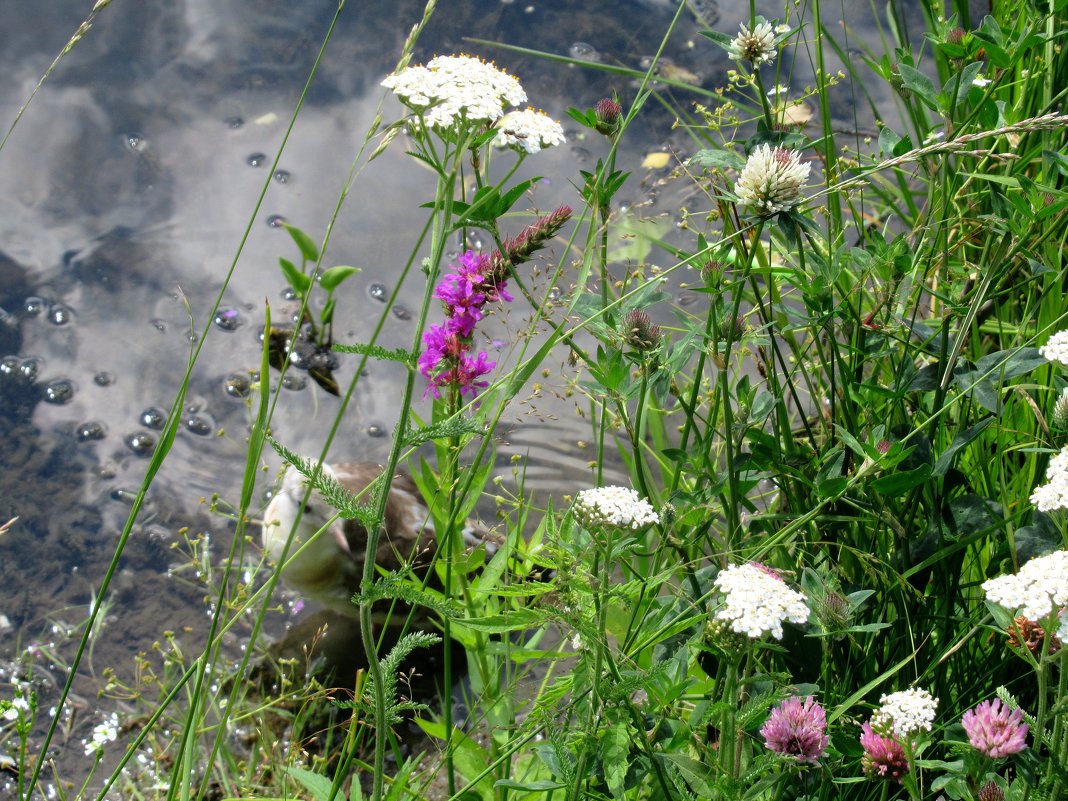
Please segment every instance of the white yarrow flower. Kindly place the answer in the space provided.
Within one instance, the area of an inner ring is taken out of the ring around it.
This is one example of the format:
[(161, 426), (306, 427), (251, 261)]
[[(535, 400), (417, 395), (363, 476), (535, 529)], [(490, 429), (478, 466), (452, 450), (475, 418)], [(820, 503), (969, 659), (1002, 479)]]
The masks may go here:
[(1032, 621), (1038, 622), (1056, 610), (1063, 611), (1068, 602), (1068, 551), (1060, 550), (1047, 555), (1032, 559), (1023, 565), (1018, 573), (1004, 575), (985, 581), (982, 586), (987, 599)]
[(409, 67), (383, 80), (382, 85), (392, 90), (404, 104), (422, 116), (426, 124), (432, 127), (450, 128), (458, 124), (479, 122), (492, 123), (503, 116), (507, 107), (518, 105), (526, 100), (526, 95), (517, 79), (492, 64), (470, 56), (438, 56), (423, 66)]
[(721, 607), (715, 611), (715, 618), (728, 622), (733, 631), (757, 640), (767, 634), (781, 640), (783, 635), (782, 623), (787, 620), (799, 624), (805, 623), (810, 615), (805, 595), (793, 590), (767, 567), (753, 563), (729, 566), (718, 574), (714, 584), (722, 594)]
[(879, 731), (891, 733), (900, 741), (909, 739), (922, 731), (930, 731), (935, 718), (938, 701), (926, 689), (915, 688), (884, 695), (880, 698), (881, 707), (871, 716), (872, 726)]
[(728, 54), (731, 59), (739, 62), (744, 61), (750, 62), (754, 68), (758, 68), (762, 65), (770, 63), (776, 58), (775, 34), (772, 25), (767, 22), (761, 22), (750, 28), (744, 23), (740, 25), (739, 33), (731, 42), (728, 49)]
[(574, 514), (585, 528), (593, 528), (607, 525), (626, 529), (637, 530), (645, 526), (659, 522), (659, 518), (652, 506), (633, 489), (617, 486), (610, 486), (583, 490), (579, 492), (573, 507)]
[(770, 147), (767, 143), (758, 147), (750, 154), (733, 190), (741, 202), (753, 208), (762, 216), (769, 216), (792, 209), (803, 199), (801, 191), (809, 176), (811, 164), (800, 162), (799, 151)]
[(1051, 362), (1057, 363), (1063, 366), (1068, 366), (1068, 330), (1063, 330), (1052, 335), (1045, 345), (1039, 348), (1039, 354)]
[(1030, 497), (1030, 502), (1043, 512), (1048, 512), (1060, 509), (1068, 509), (1068, 445), (1057, 454), (1052, 457), (1046, 471), (1046, 483), (1035, 488)]
[(543, 112), (532, 109), (509, 112), (496, 123), (499, 132), (495, 141), (500, 147), (509, 147), (531, 154), (536, 153), (543, 148), (565, 143), (564, 131), (561, 125)]

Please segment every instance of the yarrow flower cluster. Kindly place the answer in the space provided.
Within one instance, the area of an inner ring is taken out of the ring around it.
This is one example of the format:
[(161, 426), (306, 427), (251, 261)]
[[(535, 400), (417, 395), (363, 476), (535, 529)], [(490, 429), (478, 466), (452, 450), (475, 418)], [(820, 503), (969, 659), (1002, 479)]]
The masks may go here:
[(905, 740), (913, 738), (922, 731), (930, 732), (936, 713), (938, 701), (926, 690), (919, 687), (883, 695), (880, 699), (881, 707), (872, 715), (871, 722), (876, 730), (886, 734), (892, 734), (897, 740)]
[(649, 502), (643, 498), (633, 489), (619, 486), (610, 486), (581, 490), (574, 503), (573, 513), (585, 528), (594, 528), (604, 526), (612, 526), (625, 529), (636, 530), (659, 522), (659, 517)]
[(497, 122), (498, 134), (495, 143), (502, 147), (511, 147), (517, 151), (533, 154), (544, 148), (565, 143), (565, 138), (562, 126), (543, 112), (528, 108), (523, 110), (510, 112)]
[(761, 216), (769, 216), (792, 209), (803, 199), (801, 191), (809, 176), (811, 164), (800, 162), (800, 155), (798, 151), (772, 147), (766, 143), (759, 146), (750, 154), (733, 190), (741, 202), (753, 208)]
[(489, 360), (486, 352), (480, 352), (474, 357), (470, 356), (471, 339), (475, 326), (483, 317), (483, 307), (490, 302), (514, 300), (505, 288), (506, 280), (495, 278), (488, 256), (469, 250), (461, 256), (459, 265), (445, 275), (435, 291), (435, 296), (443, 302), (447, 315), (444, 325), (430, 325), (423, 338), (426, 349), (418, 358), (418, 369), (429, 381), (426, 392), (440, 398), (440, 388), (449, 384), (457, 386), (462, 394), (477, 395), (478, 389), (488, 386), (488, 382), (478, 380), (495, 368), (497, 362)]
[(826, 714), (824, 708), (810, 696), (803, 701), (797, 697), (788, 698), (773, 710), (760, 730), (767, 748), (777, 753), (794, 757), (800, 762), (814, 763), (826, 754), (828, 743)]
[(864, 750), (862, 757), (862, 767), (866, 775), (877, 778), (894, 779), (900, 782), (902, 776), (909, 771), (909, 763), (903, 747), (897, 740), (876, 732), (867, 721), (862, 726), (860, 744)]
[(118, 719), (116, 714), (112, 713), (105, 721), (95, 726), (90, 739), (83, 742), (85, 755), (89, 756), (103, 751), (105, 745), (116, 740), (118, 735)]
[[(1060, 550), (1047, 555), (1032, 559), (1023, 565), (1018, 573), (1004, 575), (985, 581), (982, 586), (987, 599), (1009, 610), (1016, 611), (1033, 622), (1041, 620), (1055, 611), (1063, 612), (1068, 601), (1068, 551)], [(1062, 630), (1066, 627), (1062, 616)]]
[(722, 594), (720, 608), (715, 611), (715, 618), (729, 623), (734, 632), (747, 635), (750, 639), (758, 639), (767, 634), (781, 640), (783, 635), (782, 623), (788, 620), (797, 624), (804, 624), (809, 618), (809, 609), (806, 603), (806, 596), (789, 588), (781, 578), (768, 568), (758, 563), (748, 563), (740, 565), (733, 565), (719, 572), (714, 582), (716, 587)]
[(1068, 509), (1068, 445), (1057, 454), (1052, 457), (1046, 471), (1046, 483), (1035, 488), (1030, 497), (1030, 502), (1036, 506), (1040, 511), (1047, 512), (1059, 509)]
[(1039, 348), (1039, 354), (1051, 362), (1059, 364), (1063, 366), (1068, 366), (1068, 329), (1056, 333), (1051, 336), (1047, 343)]
[(961, 723), (967, 734), (972, 747), (988, 757), (996, 759), (1021, 752), (1026, 748), (1026, 737), (1030, 727), (1023, 720), (1023, 713), (1019, 709), (1011, 710), (998, 699), (982, 702), (973, 709), (964, 713)]
[(424, 66), (407, 67), (401, 71), (384, 79), (382, 85), (392, 90), (405, 105), (422, 116), (429, 127), (449, 128), (464, 123), (493, 123), (504, 115), (506, 108), (525, 102), (527, 97), (518, 80), (493, 64), (467, 55), (437, 56)]
[(729, 43), (728, 54), (731, 59), (740, 62), (745, 61), (750, 63), (755, 69), (764, 64), (770, 64), (776, 57), (775, 35), (773, 27), (769, 22), (761, 21), (751, 28), (744, 23), (740, 25), (739, 34)]

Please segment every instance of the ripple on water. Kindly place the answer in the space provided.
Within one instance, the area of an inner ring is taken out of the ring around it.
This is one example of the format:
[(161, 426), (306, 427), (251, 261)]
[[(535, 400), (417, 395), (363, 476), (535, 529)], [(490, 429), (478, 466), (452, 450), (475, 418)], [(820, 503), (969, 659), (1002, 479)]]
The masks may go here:
[(282, 380), (282, 387), (291, 391), (299, 391), (303, 390), (307, 387), (308, 381), (303, 375), (290, 372), (285, 375)]
[(136, 432), (126, 436), (124, 442), (128, 449), (136, 455), (140, 457), (146, 457), (150, 455), (155, 447), (156, 439), (153, 434), (146, 432)]
[(69, 379), (61, 378), (49, 382), (44, 389), (44, 400), (49, 403), (57, 405), (63, 405), (69, 403), (73, 398), (76, 392), (76, 388), (74, 382)]
[(75, 436), (78, 442), (86, 442), (102, 440), (107, 436), (107, 428), (103, 423), (96, 421), (88, 421), (78, 425), (75, 430)]
[(110, 386), (116, 382), (116, 375), (106, 371), (100, 371), (93, 376), (93, 381), (97, 386), (104, 387)]
[(401, 304), (395, 304), (392, 310), (392, 313), (395, 318), (402, 321), (410, 321), (412, 318), (412, 312), (405, 306)]
[(227, 118), (225, 121), (227, 128), (231, 130), (237, 130), (243, 127), (244, 123), (244, 118), (235, 115)]
[(598, 62), (602, 59), (599, 53), (591, 44), (581, 41), (576, 41), (569, 48), (569, 56), (574, 59), (593, 62)]

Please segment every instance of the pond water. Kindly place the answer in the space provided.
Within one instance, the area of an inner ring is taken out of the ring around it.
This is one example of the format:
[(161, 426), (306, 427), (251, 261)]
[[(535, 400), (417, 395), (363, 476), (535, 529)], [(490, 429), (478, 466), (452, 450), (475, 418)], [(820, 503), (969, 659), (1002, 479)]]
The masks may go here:
[[(0, 496), (0, 522), (20, 518), (0, 540), (0, 653), (6, 680), (23, 648), (42, 653), (35, 674), (44, 710), (55, 700), (73, 644), (67, 636), (85, 619), (158, 435), (158, 421), (172, 403), (195, 340), (207, 336), (190, 385), (181, 431), (142, 515), (112, 591), (106, 631), (86, 671), (64, 761), (82, 760), (79, 742), (100, 719), (92, 673), (108, 665), (121, 672), (166, 629), (196, 628), (206, 619), (201, 587), (170, 569), (182, 563), (179, 529), (210, 533), (217, 558), (225, 554), (233, 528), (224, 516), (208, 513), (205, 497), (238, 502), (249, 412), (239, 388), (258, 364), (265, 299), (278, 316), (291, 309), (276, 259), (297, 255), (285, 231), (268, 223), (278, 215), (321, 239), (354, 156), (383, 96), (379, 81), (393, 69), (408, 31), (423, 13), (421, 2), (348, 3), (277, 168), (271, 165), (337, 5), (336, 0), (114, 1), (44, 83), (0, 154)], [(487, 56), (521, 78), (532, 104), (563, 120), (568, 106), (588, 107), (614, 90), (626, 101), (634, 88), (623, 78), (470, 43), (470, 37), (641, 69), (656, 49), (676, 7), (660, 0), (443, 2), (417, 46), (415, 63), (439, 53), (467, 51)], [(366, 341), (389, 296), (397, 296), (381, 345), (408, 346), (421, 287), (396, 282), (420, 227), (433, 180), (396, 144), (363, 171), (340, 212), (325, 261), (363, 269), (339, 292), (336, 340)], [(592, 479), (576, 440), (588, 436), (571, 400), (556, 399), (549, 388), (515, 407), (498, 446), (502, 473), (513, 453), (529, 455), (533, 487), (570, 492)], [(85, 0), (9, 4), (0, 36), (0, 120), (5, 129), (86, 13)], [(332, 458), (376, 461), (387, 453), (402, 375), (392, 367), (372, 363), (345, 418)], [(640, 165), (643, 153), (668, 147), (683, 156), (694, 146), (670, 128), (671, 118), (650, 105), (625, 142), (620, 162), (635, 173), (621, 199), (671, 230), (679, 207)], [(318, 453), (339, 403), (294, 370), (274, 416), (273, 434), (297, 452)], [(579, 169), (591, 169), (606, 148), (566, 124), (570, 143), (527, 160), (519, 175), (543, 175), (531, 201), (544, 212), (562, 203), (580, 206), (573, 184)], [(712, 89), (730, 66), (724, 52), (696, 34), (702, 25), (686, 12), (665, 53), (676, 74)], [(699, 10), (717, 30), (735, 32), (749, 4), (700, 0)], [(866, 3), (842, 5), (851, 32), (874, 41), (876, 30)], [(215, 321), (211, 309), (265, 186), (264, 198)], [(844, 127), (856, 127), (854, 94), (844, 83), (830, 100)], [(797, 89), (811, 82), (811, 62), (799, 57), (789, 81)], [(524, 314), (520, 308), (493, 333), (504, 342)], [(351, 380), (355, 360), (348, 356), (336, 372), (343, 388)], [(782, 13), (775, 4), (760, 2), (760, 11), (770, 18)], [(387, 121), (400, 109), (386, 102)], [(263, 473), (263, 492), (276, 473)], [(680, 107), (693, 99), (675, 92)]]

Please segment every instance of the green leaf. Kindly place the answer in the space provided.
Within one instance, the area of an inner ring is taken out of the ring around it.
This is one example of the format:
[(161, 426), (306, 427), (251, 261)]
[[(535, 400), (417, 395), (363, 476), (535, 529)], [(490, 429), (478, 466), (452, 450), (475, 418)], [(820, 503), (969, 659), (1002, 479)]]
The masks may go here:
[(734, 152), (720, 149), (706, 149), (697, 152), (687, 160), (687, 165), (708, 168), (726, 170), (740, 170), (744, 167), (745, 161), (740, 155)]
[(567, 785), (556, 781), (548, 780), (542, 780), (527, 782), (526, 783), (507, 779), (500, 779), (493, 784), (495, 788), (499, 787), (514, 790), (526, 792), (546, 792), (567, 787)]
[(320, 315), (320, 319), (323, 326), (329, 325), (332, 321), (333, 315), (336, 305), (336, 298), (330, 298), (324, 307)]
[(684, 754), (675, 752), (669, 752), (655, 755), (675, 768), (692, 791), (700, 798), (709, 798), (714, 794), (709, 780), (711, 778), (708, 766)]
[(976, 361), (976, 370), (982, 375), (998, 375), (1005, 381), (1028, 373), (1039, 367), (1048, 364), (1048, 360), (1040, 354), (1038, 348), (1028, 347), (990, 353)]
[(952, 76), (943, 87), (943, 94), (948, 97), (954, 97), (954, 108), (959, 107), (966, 101), (973, 86), (973, 82), (983, 67), (983, 62), (976, 61), (967, 65), (962, 71)]
[(624, 797), (624, 784), (629, 764), (630, 739), (626, 723), (616, 723), (604, 732), (601, 742), (601, 754), (606, 782), (613, 796), (621, 801)]
[(933, 110), (938, 110), (937, 91), (931, 80), (925, 75), (914, 68), (904, 64), (900, 64), (899, 69), (904, 87), (916, 95)]
[(311, 285), (311, 279), (297, 268), (292, 262), (287, 259), (280, 257), (279, 262), (283, 276), (296, 293), (298, 297), (302, 299), (306, 296)]
[(320, 278), (320, 283), (322, 287), (328, 291), (332, 291), (350, 276), (361, 271), (360, 268), (352, 266), (335, 266), (321, 273)]
[(318, 251), (317, 247), (309, 236), (299, 228), (287, 223), (283, 225), (289, 233), (306, 261), (315, 262), (318, 260)]
[(951, 466), (957, 453), (975, 439), (994, 421), (994, 417), (990, 416), (964, 431), (956, 435), (950, 445), (939, 457), (935, 464), (932, 476), (942, 476), (946, 474)]
[(295, 766), (287, 768), (287, 773), (307, 790), (312, 796), (315, 801), (328, 801), (333, 781), (327, 777), (306, 769)]
[(470, 618), (456, 618), (453, 625), (466, 627), (487, 633), (502, 633), (538, 627), (545, 624), (546, 618), (543, 612), (529, 609), (512, 610), (507, 614)]
[(873, 480), (869, 486), (875, 491), (883, 495), (893, 497), (898, 496), (922, 484), (930, 477), (932, 469), (930, 465), (924, 464), (914, 469), (897, 472)]

